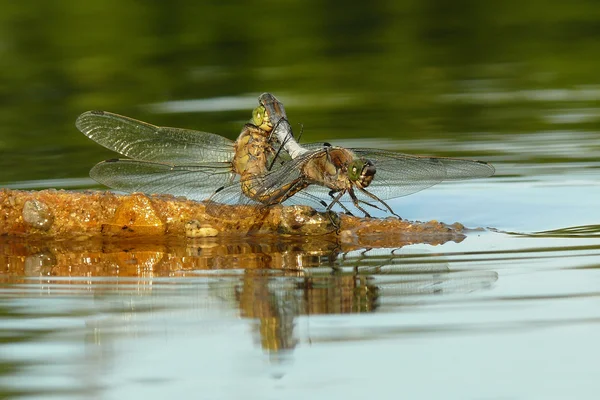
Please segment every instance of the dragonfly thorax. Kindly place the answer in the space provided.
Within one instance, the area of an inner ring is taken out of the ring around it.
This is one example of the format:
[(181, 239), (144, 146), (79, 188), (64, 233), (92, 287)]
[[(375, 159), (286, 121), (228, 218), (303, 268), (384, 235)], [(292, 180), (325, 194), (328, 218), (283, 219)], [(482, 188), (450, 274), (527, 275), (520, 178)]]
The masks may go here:
[(364, 188), (370, 185), (375, 175), (375, 166), (371, 161), (358, 157), (355, 153), (348, 149), (333, 146), (321, 149), (307, 156), (307, 160), (302, 167), (304, 177), (314, 183), (322, 185), (334, 190), (334, 191), (347, 190), (355, 186)]

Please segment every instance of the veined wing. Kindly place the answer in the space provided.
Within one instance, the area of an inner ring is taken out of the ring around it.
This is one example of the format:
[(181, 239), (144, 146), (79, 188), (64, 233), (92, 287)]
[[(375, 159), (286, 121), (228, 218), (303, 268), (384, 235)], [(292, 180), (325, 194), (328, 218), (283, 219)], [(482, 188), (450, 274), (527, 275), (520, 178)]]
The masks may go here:
[[(276, 193), (284, 193), (289, 189), (288, 182), (283, 182), (280, 184), (270, 186), (265, 184), (265, 180), (276, 175), (276, 172), (271, 172), (264, 175), (255, 176), (248, 181), (256, 190), (257, 198), (253, 199), (247, 196), (243, 193), (239, 179), (231, 184), (223, 186), (210, 197), (210, 200), (216, 203), (230, 205), (236, 204), (239, 205), (268, 205), (257, 200), (258, 196), (267, 195)], [(332, 199), (327, 196), (315, 196), (303, 190), (297, 193), (281, 202), (281, 204), (288, 206), (293, 205), (304, 205), (323, 210), (328, 206), (327, 202), (323, 202), (323, 198)], [(281, 174), (282, 177), (293, 178), (293, 176), (285, 174)], [(279, 168), (277, 171), (281, 172)]]
[(176, 196), (184, 196), (189, 199), (201, 201), (209, 197), (218, 188), (231, 183), (238, 179), (236, 175), (232, 173), (230, 164), (217, 162), (198, 165), (175, 165), (126, 159), (119, 159), (100, 162), (91, 169), (90, 176), (95, 180), (113, 189), (128, 192), (140, 192), (162, 194), (170, 194)]
[[(446, 180), (454, 180), (489, 177), (495, 172), (493, 166), (479, 161), (449, 158), (424, 157), (389, 151), (373, 149), (349, 149), (359, 157), (370, 160), (376, 167), (376, 172), (373, 182), (365, 189), (383, 200), (412, 194)], [(321, 155), (326, 149), (323, 145), (306, 144), (310, 151), (286, 163), (280, 168), (262, 177), (257, 182), (257, 187), (264, 191), (281, 189), (288, 183), (301, 177), (302, 166), (312, 158)], [(330, 200), (329, 188), (313, 183), (302, 191), (325, 200)], [(354, 191), (360, 200), (373, 201), (367, 196), (358, 191)], [(341, 201), (351, 201), (350, 196), (342, 196)]]
[[(409, 195), (434, 185), (446, 179), (446, 168), (443, 163), (436, 158), (412, 156), (406, 154), (367, 149), (349, 149), (359, 157), (369, 159), (377, 167), (373, 182), (365, 189), (381, 198), (385, 199)], [(265, 190), (277, 190), (288, 182), (292, 181), (301, 177), (302, 167), (313, 158), (321, 155), (328, 150), (322, 145), (309, 144), (305, 146), (311, 150), (286, 163), (280, 168), (264, 176), (258, 186)], [(331, 200), (329, 193), (331, 189), (318, 184), (314, 183), (303, 190), (307, 193), (325, 200)], [(340, 201), (352, 201), (349, 196), (343, 196)], [(365, 201), (367, 196), (361, 196), (358, 190), (355, 194)]]
[(493, 166), (481, 161), (452, 158), (417, 156), (397, 152), (373, 149), (350, 149), (359, 157), (370, 160), (376, 166), (376, 172), (372, 183), (365, 189), (383, 199), (387, 199), (409, 195), (432, 186), (443, 181), (482, 178), (492, 176), (495, 171)]
[(144, 161), (161, 162), (176, 164), (183, 164), (213, 162), (226, 162), (231, 160), (234, 154), (233, 141), (215, 134), (185, 129), (156, 126), (124, 116), (102, 111), (89, 111), (80, 115), (76, 122), (77, 128), (88, 137), (105, 147), (128, 157)]

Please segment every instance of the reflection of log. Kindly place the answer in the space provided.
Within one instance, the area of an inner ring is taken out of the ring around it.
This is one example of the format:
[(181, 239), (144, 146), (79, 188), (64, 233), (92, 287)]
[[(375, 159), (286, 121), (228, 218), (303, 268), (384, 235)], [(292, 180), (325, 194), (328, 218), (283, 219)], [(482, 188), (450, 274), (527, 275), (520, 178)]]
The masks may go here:
[[(307, 269), (323, 266), (331, 266), (339, 262), (338, 255), (364, 248), (353, 244), (339, 242), (335, 236), (305, 238), (292, 237), (263, 236), (237, 239), (229, 237), (187, 239), (183, 238), (123, 239), (117, 241), (94, 237), (84, 241), (66, 240), (31, 240), (27, 238), (5, 238), (0, 241), (0, 278), (31, 277), (132, 277), (144, 278), (182, 276), (192, 271), (196, 273), (205, 270), (252, 270), (256, 269), (283, 270), (294, 276)], [(362, 257), (345, 259), (344, 264), (351, 267), (390, 264), (386, 257), (374, 257), (370, 251)], [(396, 249), (414, 242), (398, 239), (395, 244)], [(445, 240), (423, 240), (419, 243), (440, 244)]]
[(151, 237), (172, 236), (203, 237), (233, 235), (262, 234), (315, 235), (336, 234), (342, 242), (361, 243), (364, 238), (371, 238), (377, 241), (383, 241), (380, 246), (395, 245), (401, 235), (405, 239), (417, 237), (437, 237), (441, 242), (462, 239), (462, 226), (456, 224), (451, 227), (437, 222), (414, 223), (393, 218), (383, 219), (365, 219), (327, 212), (320, 213), (307, 206), (296, 206), (286, 207), (224, 206), (206, 202), (200, 203), (170, 196), (147, 196), (143, 194), (119, 195), (109, 192), (73, 192), (49, 190), (33, 192), (4, 190), (0, 191), (0, 235), (36, 238), (87, 239), (93, 237)]

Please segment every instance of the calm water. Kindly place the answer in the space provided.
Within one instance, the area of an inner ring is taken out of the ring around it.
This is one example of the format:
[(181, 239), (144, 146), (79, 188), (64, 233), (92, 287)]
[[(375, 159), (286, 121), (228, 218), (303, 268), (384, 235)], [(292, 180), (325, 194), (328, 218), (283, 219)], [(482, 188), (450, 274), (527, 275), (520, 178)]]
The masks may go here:
[(104, 109), (159, 124), (199, 129), (235, 137), (263, 90), (272, 92), (282, 100), (293, 124), (304, 124), (303, 140), (483, 159), (498, 167), (495, 178), (443, 185), (389, 203), (404, 219), (441, 221), (491, 229), (470, 231), (463, 241), (410, 243), (398, 248), (359, 248), (331, 241), (251, 238), (150, 243), (32, 243), (6, 240), (0, 241), (0, 398), (161, 399), (165, 398), (252, 399), (358, 398), (529, 399), (597, 398), (600, 387), (596, 375), (600, 329), (600, 160), (599, 14), (594, 2), (503, 3), (378, 1), (353, 5), (341, 2), (251, 3), (241, 7), (183, 1), (166, 4), (92, 2), (5, 4), (0, 19), (0, 186), (14, 188), (97, 188), (86, 173), (95, 162), (114, 156), (82, 136), (73, 126), (76, 116), (89, 109)]

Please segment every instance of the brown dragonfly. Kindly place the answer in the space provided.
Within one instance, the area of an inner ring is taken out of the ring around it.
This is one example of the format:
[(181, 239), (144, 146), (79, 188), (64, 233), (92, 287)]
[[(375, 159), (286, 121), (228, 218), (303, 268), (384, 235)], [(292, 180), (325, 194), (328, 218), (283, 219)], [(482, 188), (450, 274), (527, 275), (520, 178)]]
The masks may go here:
[[(170, 194), (196, 200), (203, 200), (213, 194), (217, 188), (234, 185), (242, 190), (242, 195), (253, 196), (254, 191), (244, 183), (254, 176), (264, 174), (273, 163), (276, 153), (277, 137), (271, 134), (274, 125), (271, 121), (286, 121), (285, 109), (273, 95), (261, 95), (259, 105), (253, 112), (252, 123), (246, 124), (235, 142), (216, 134), (179, 128), (161, 127), (127, 117), (103, 111), (89, 111), (80, 115), (76, 122), (77, 128), (88, 137), (105, 147), (130, 158), (109, 160), (98, 163), (90, 170), (90, 177), (107, 186), (120, 191)], [(267, 108), (278, 114), (273, 119), (268, 112)]]
[[(386, 210), (397, 216), (385, 200), (412, 194), (441, 182), (488, 177), (493, 175), (495, 171), (494, 166), (481, 161), (440, 157), (420, 156), (385, 150), (362, 148), (347, 148), (322, 144), (308, 144), (302, 147), (295, 139), (290, 125), (280, 110), (281, 102), (264, 101), (270, 95), (264, 94), (259, 99), (267, 115), (272, 115), (273, 132), (285, 150), (293, 158), (276, 169), (249, 177), (244, 184), (251, 200), (257, 200), (264, 204), (284, 204), (300, 194), (305, 201), (310, 201), (312, 205), (330, 201), (326, 209), (330, 210), (335, 204), (339, 204), (346, 212), (351, 213), (344, 203), (350, 202), (367, 216), (371, 216), (363, 206), (367, 206), (381, 210)], [(230, 199), (238, 199), (235, 186), (224, 189), (210, 199), (220, 202), (226, 202)]]
[[(494, 168), (489, 164), (479, 161), (450, 158), (418, 156), (384, 150), (360, 148), (353, 149), (321, 144), (299, 145), (295, 139), (282, 103), (271, 94), (265, 93), (259, 97), (259, 106), (253, 112), (253, 124), (246, 124), (235, 143), (216, 134), (175, 128), (158, 127), (126, 117), (104, 112), (86, 112), (77, 119), (77, 127), (87, 136), (106, 147), (132, 158), (106, 161), (96, 165), (90, 172), (91, 177), (114, 189), (130, 192), (166, 193), (198, 200), (208, 199), (216, 203), (237, 204), (259, 203), (264, 205), (285, 204), (304, 204), (329, 210), (336, 204), (350, 212), (345, 204), (350, 202), (367, 216), (366, 206), (394, 213), (385, 200), (414, 193), (444, 181), (489, 177), (494, 174)], [(284, 148), (286, 152), (276, 152), (278, 144)]]

